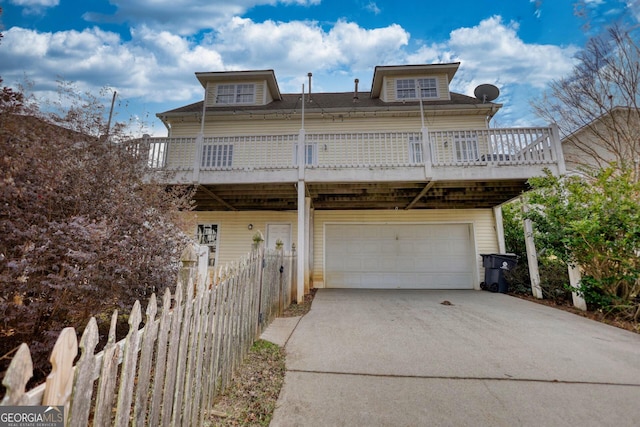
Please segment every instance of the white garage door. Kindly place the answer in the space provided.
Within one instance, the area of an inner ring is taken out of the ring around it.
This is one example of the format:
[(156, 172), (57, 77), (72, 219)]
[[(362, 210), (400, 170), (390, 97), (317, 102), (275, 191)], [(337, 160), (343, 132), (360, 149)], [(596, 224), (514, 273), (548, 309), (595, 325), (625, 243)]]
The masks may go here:
[(326, 224), (325, 229), (325, 286), (332, 288), (403, 288), (426, 289), (473, 289), (474, 265), (471, 234), (471, 226), (467, 224)]

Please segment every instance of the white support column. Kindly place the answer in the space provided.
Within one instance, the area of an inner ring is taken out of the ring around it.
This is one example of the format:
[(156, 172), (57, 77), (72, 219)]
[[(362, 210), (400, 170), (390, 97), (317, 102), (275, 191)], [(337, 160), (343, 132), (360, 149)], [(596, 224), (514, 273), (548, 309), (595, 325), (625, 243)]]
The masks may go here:
[(298, 204), (298, 224), (297, 233), (298, 241), (297, 245), (298, 249), (297, 270), (297, 302), (301, 304), (304, 300), (305, 290), (305, 273), (307, 261), (306, 242), (306, 231), (305, 226), (306, 222), (305, 213), (306, 209), (305, 202), (305, 184), (304, 180), (298, 180)]
[(306, 158), (305, 153), (306, 135), (304, 127), (305, 115), (305, 108), (304, 85), (303, 83), (301, 97), (302, 102), (301, 113), (301, 127), (298, 138), (297, 145), (298, 180), (297, 184), (298, 198), (297, 202), (298, 218), (298, 223), (297, 234), (298, 238), (297, 273), (297, 302), (300, 303), (304, 302), (305, 289), (308, 285), (308, 269), (307, 265), (308, 249), (306, 236), (308, 231), (306, 202), (305, 177)]
[[(537, 255), (533, 233), (533, 228), (531, 220), (527, 219), (523, 219), (524, 225), (525, 242), (532, 290), (534, 296), (539, 299), (543, 298), (542, 290), (540, 284), (540, 280)], [(525, 215), (529, 209), (525, 200), (522, 200), (522, 208)]]
[[(571, 288), (578, 289), (580, 283), (581, 277), (581, 272), (578, 266), (574, 267), (569, 264), (568, 271)], [(572, 297), (573, 303), (575, 307), (583, 311), (587, 311), (587, 305), (585, 300), (575, 291), (572, 291)]]
[(305, 293), (308, 293), (310, 288), (310, 274), (311, 264), (312, 260), (310, 255), (311, 253), (311, 219), (310, 215), (311, 205), (311, 201), (310, 197), (305, 197), (305, 240), (305, 255), (306, 263), (305, 261), (304, 282), (304, 287)]
[(499, 252), (504, 253), (506, 252), (506, 248), (504, 232), (503, 218), (502, 214), (502, 210), (501, 206), (497, 206), (493, 208), (495, 223), (495, 227), (497, 236)]
[(556, 155), (558, 164), (558, 171), (560, 175), (566, 175), (566, 168), (564, 156), (561, 143), (558, 125), (554, 122), (551, 126), (552, 143), (555, 150)]

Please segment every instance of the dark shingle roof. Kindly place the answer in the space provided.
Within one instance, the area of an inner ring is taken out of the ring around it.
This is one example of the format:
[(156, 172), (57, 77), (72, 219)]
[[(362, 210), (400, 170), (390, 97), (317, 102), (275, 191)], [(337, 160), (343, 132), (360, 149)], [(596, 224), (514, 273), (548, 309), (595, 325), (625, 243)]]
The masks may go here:
[[(354, 92), (335, 92), (333, 93), (311, 93), (311, 102), (308, 102), (310, 96), (305, 92), (305, 110), (312, 112), (326, 111), (330, 112), (370, 110), (372, 111), (402, 109), (418, 107), (419, 101), (393, 102), (384, 102), (378, 98), (371, 98), (369, 91), (358, 93), (358, 98), (354, 99)], [(235, 105), (208, 107), (206, 112), (235, 112), (239, 111), (257, 113), (267, 113), (278, 112), (287, 113), (301, 109), (301, 94), (282, 94), (282, 99), (273, 101), (266, 105)], [(483, 101), (461, 94), (450, 92), (451, 100), (423, 100), (424, 107), (463, 105), (481, 105)], [(203, 100), (189, 105), (157, 114), (159, 116), (201, 113), (203, 105)], [(490, 105), (498, 105), (500, 104), (486, 103)]]

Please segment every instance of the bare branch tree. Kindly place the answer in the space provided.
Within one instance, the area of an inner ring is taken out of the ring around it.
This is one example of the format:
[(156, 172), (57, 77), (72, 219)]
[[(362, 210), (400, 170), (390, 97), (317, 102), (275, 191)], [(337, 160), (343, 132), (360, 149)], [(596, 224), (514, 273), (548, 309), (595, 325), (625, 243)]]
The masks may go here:
[(614, 163), (622, 169), (635, 168), (640, 157), (640, 110), (638, 109), (640, 80), (640, 47), (637, 37), (637, 30), (627, 30), (620, 26), (613, 26), (603, 35), (591, 39), (584, 50), (577, 57), (577, 64), (571, 75), (560, 80), (552, 82), (546, 94), (540, 99), (531, 104), (537, 115), (548, 121), (557, 123), (565, 140), (564, 146), (568, 168), (584, 166), (594, 168), (601, 168)]

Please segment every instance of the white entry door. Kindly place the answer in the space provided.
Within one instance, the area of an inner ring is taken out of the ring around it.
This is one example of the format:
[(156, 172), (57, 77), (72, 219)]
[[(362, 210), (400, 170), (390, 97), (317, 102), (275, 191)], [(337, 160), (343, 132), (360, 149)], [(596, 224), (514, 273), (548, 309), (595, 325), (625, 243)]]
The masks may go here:
[(325, 286), (332, 288), (403, 288), (426, 289), (473, 289), (474, 267), (473, 242), (470, 224), (402, 224), (326, 224), (325, 229)]
[(284, 249), (290, 252), (291, 248), (291, 223), (279, 223), (275, 224), (267, 224), (266, 249), (276, 249), (276, 242), (279, 240), (283, 241)]

